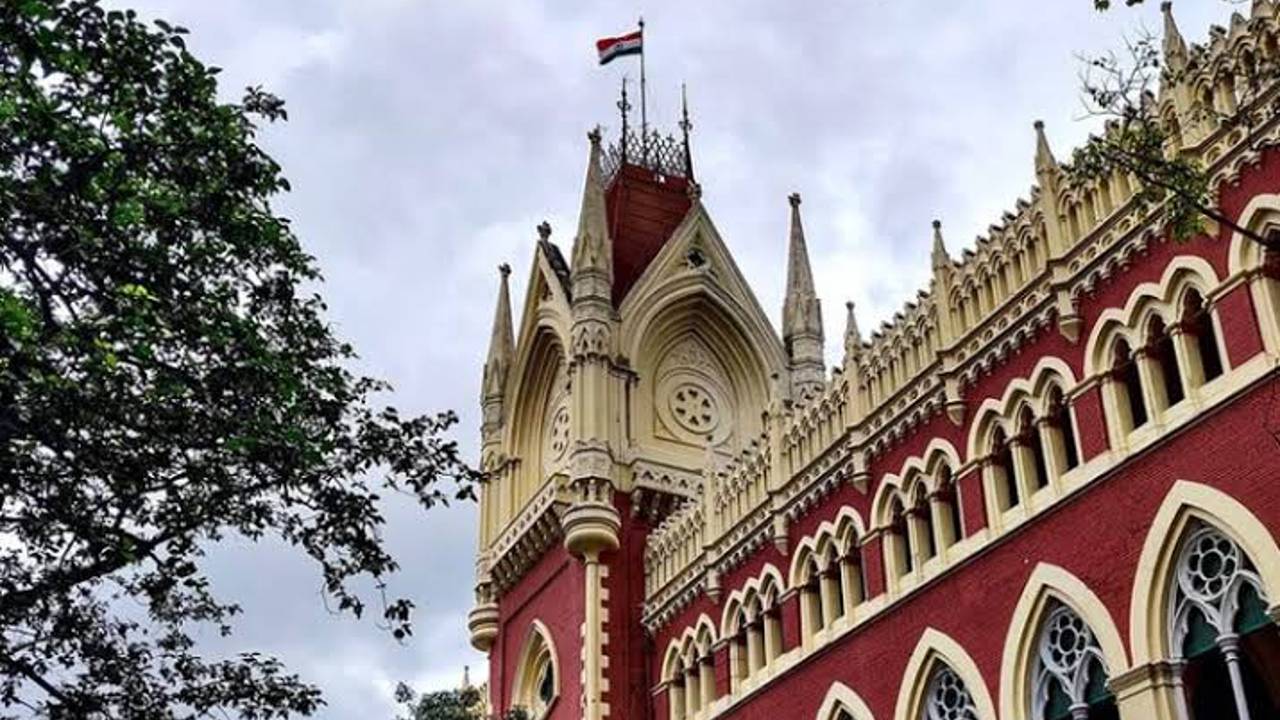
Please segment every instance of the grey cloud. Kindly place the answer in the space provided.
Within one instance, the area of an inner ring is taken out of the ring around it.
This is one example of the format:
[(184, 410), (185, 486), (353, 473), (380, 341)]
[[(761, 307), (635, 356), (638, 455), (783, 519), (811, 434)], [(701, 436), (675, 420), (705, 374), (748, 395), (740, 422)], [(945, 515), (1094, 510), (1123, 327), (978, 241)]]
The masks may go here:
[[(640, 8), (633, 3), (370, 0), (115, 0), (189, 26), (195, 51), (224, 69), (228, 94), (260, 81), (287, 99), (292, 120), (265, 136), (296, 188), (280, 205), (324, 270), (334, 320), (361, 351), (367, 369), (395, 383), (395, 404), (413, 413), (455, 408), (463, 415), (457, 436), (474, 453), (478, 434), (477, 394), (499, 261), (512, 262), (521, 300), (536, 222), (549, 217), (562, 244), (571, 242), (586, 151), (584, 132), (597, 122), (616, 132), (615, 94), (620, 74), (638, 75), (630, 61), (595, 67), (592, 40), (629, 29)], [(838, 361), (844, 299), (856, 299), (864, 332), (888, 317), (928, 281), (929, 219), (942, 217), (953, 253), (967, 244), (1032, 184), (1032, 119), (1043, 117), (1062, 156), (1092, 128), (1079, 121), (1075, 51), (1111, 47), (1141, 18), (1158, 29), (1155, 6), (1098, 17), (1087, 0), (937, 2), (933, 0), (861, 0), (846, 3), (678, 2), (647, 2), (651, 119), (674, 131), (680, 81), (688, 81), (695, 125), (695, 158), (707, 205), (766, 310), (776, 319), (781, 303), (788, 191), (803, 192), (806, 229), (828, 315), (829, 359)], [(473, 508), (454, 508), (425, 514), (399, 503), (389, 510), (388, 538), (405, 563), (391, 590), (411, 596), (419, 606), (417, 637), (399, 647), (369, 622), (334, 618), (323, 607), (314, 570), (276, 545), (228, 545), (214, 555), (219, 587), (247, 610), (232, 639), (211, 642), (219, 650), (265, 649), (328, 689), (329, 718), (391, 718), (390, 688), (399, 678), (435, 688), (455, 683), (466, 663), (482, 676), (484, 660), (466, 646), (465, 615), (471, 601)], [(1179, 15), (1188, 33), (1228, 14), (1217, 3), (1185, 4)]]

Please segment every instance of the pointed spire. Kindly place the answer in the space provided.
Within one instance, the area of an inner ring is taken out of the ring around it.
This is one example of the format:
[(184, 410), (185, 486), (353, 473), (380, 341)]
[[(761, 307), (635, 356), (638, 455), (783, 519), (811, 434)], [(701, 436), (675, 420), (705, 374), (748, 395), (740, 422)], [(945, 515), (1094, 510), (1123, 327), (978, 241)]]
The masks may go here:
[(692, 156), (690, 142), (690, 133), (693, 126), (689, 117), (686, 85), (682, 82), (681, 87), (682, 116), (679, 126), (682, 132), (685, 173), (686, 178), (692, 182), (694, 178)]
[(824, 383), (823, 334), (820, 302), (817, 298), (799, 209), (801, 198), (797, 192), (788, 197), (791, 212), (786, 291), (783, 312), (783, 337), (791, 361), (793, 395), (797, 400), (810, 392), (820, 391)]
[(851, 362), (856, 360), (860, 355), (862, 350), (862, 338), (857, 324), (854, 301), (846, 301), (846, 325), (844, 337), (845, 359), (844, 365), (847, 373)]
[(508, 280), (511, 270), (508, 264), (499, 265), (500, 283), (497, 303), (495, 311), (488, 354), (484, 369), (484, 379), (483, 396), (486, 400), (502, 398), (507, 375), (514, 353), (514, 348), (509, 288)]
[[(581, 290), (609, 297), (612, 285), (612, 246), (608, 234), (605, 190), (601, 165), (601, 130), (597, 128), (588, 134), (590, 148), (577, 233), (572, 250), (574, 293), (576, 298)], [(586, 283), (593, 286), (580, 288), (579, 283)]]
[(1187, 45), (1179, 30), (1172, 11), (1172, 2), (1166, 0), (1161, 6), (1164, 22), (1164, 39), (1163, 43), (1165, 62), (1168, 67), (1174, 70), (1179, 70), (1185, 67), (1188, 56)]
[(946, 248), (942, 233), (942, 225), (941, 221), (936, 219), (932, 221), (933, 233), (933, 243), (931, 255), (932, 267), (936, 270), (942, 269), (950, 266), (952, 261)]
[(1035, 162), (1037, 177), (1049, 172), (1057, 171), (1059, 167), (1048, 142), (1043, 121), (1037, 120), (1034, 124), (1037, 142)]

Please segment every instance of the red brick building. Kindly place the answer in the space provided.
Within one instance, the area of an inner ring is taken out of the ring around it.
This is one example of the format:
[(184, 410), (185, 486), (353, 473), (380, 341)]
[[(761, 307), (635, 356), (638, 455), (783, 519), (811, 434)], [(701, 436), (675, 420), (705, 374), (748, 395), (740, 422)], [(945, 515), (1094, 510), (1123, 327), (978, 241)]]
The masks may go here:
[[(1280, 12), (1270, 0), (1260, 0), (1203, 46), (1187, 47), (1166, 7), (1165, 80), (1155, 101), (1170, 131), (1170, 151), (1198, 158), (1213, 174), (1225, 223), (1183, 244), (1166, 237), (1161, 210), (1139, 203), (1137, 178), (1121, 173), (1089, 183), (1070, 183), (1037, 124), (1034, 191), (971, 249), (952, 257), (935, 222), (931, 284), (880, 329), (864, 337), (848, 308), (842, 366), (824, 371), (822, 309), (814, 291), (797, 196), (792, 196), (786, 299), (779, 338), (701, 204), (686, 140), (666, 142), (627, 131), (609, 151), (593, 133), (579, 226), (567, 261), (541, 227), (519, 326), (512, 323), (505, 268), (484, 384), (483, 462), (494, 478), (483, 495), (472, 642), (490, 655), (490, 703), (499, 713), (520, 705), (540, 718), (907, 720), (1206, 720), (1280, 717), (1280, 254), (1257, 242), (1280, 229), (1280, 125), (1274, 88), (1244, 92), (1261, 66), (1280, 62)], [(1258, 122), (1233, 122), (1246, 109), (1260, 109)]]

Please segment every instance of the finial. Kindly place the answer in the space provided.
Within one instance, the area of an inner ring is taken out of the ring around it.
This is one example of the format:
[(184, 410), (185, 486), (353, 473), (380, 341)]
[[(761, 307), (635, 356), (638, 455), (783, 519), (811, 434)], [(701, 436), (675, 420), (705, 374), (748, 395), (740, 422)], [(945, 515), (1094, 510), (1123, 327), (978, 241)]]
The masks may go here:
[(935, 269), (943, 267), (950, 263), (950, 258), (945, 246), (942, 233), (942, 224), (940, 220), (936, 219), (932, 221), (933, 233), (933, 244), (932, 255), (933, 265)]
[(594, 146), (600, 145), (602, 138), (602, 128), (598, 125), (588, 132), (587, 136), (590, 143)]
[(1058, 165), (1049, 145), (1045, 130), (1045, 123), (1041, 120), (1036, 120), (1033, 124), (1036, 135), (1036, 144), (1035, 167), (1038, 175), (1058, 169)]
[(548, 241), (552, 233), (552, 228), (549, 222), (544, 219), (537, 227), (538, 236), (541, 241)]
[(788, 196), (788, 200), (792, 208), (797, 208), (801, 203), (801, 195), (797, 192), (793, 192)]
[(687, 89), (686, 84), (682, 82), (681, 87), (682, 116), (679, 126), (682, 132), (685, 169), (687, 179), (692, 182), (694, 176), (690, 142), (690, 132), (692, 128), (692, 124), (689, 118), (687, 96)]
[(498, 267), (500, 274), (503, 279), (507, 278), (511, 273), (511, 266), (507, 263), (503, 262)]

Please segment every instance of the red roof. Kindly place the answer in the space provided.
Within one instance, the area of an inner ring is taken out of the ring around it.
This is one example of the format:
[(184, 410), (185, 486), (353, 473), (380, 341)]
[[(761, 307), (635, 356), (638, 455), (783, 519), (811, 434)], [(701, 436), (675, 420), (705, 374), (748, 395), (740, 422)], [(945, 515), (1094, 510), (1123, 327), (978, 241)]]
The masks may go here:
[(639, 165), (625, 164), (619, 171), (607, 191), (606, 197), (610, 235), (613, 241), (614, 273), (613, 298), (616, 307), (656, 256), (690, 209), (692, 202), (688, 193), (688, 180), (682, 177), (662, 175)]

